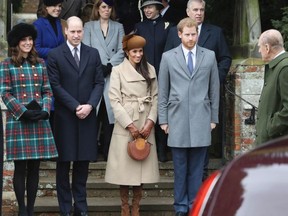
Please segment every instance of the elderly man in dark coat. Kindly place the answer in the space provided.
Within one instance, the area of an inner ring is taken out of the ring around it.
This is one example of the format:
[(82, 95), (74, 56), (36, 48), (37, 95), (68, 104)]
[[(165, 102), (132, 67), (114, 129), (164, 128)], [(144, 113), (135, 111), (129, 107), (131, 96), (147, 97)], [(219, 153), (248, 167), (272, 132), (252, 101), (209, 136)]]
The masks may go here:
[[(60, 210), (62, 215), (69, 215), (72, 208), (72, 194), (74, 201), (74, 215), (87, 215), (86, 184), (88, 173), (89, 161), (95, 161), (97, 156), (97, 136), (96, 113), (95, 109), (103, 93), (104, 81), (102, 73), (102, 66), (99, 54), (97, 49), (89, 47), (82, 43), (83, 33), (83, 26), (82, 21), (76, 16), (68, 18), (67, 23), (68, 27), (64, 30), (67, 37), (67, 42), (49, 52), (47, 66), (52, 88), (55, 98), (55, 139), (59, 155), (59, 159), (57, 163), (56, 175), (57, 193)], [(70, 162), (73, 161), (72, 188), (72, 193), (70, 189), (69, 178)]]

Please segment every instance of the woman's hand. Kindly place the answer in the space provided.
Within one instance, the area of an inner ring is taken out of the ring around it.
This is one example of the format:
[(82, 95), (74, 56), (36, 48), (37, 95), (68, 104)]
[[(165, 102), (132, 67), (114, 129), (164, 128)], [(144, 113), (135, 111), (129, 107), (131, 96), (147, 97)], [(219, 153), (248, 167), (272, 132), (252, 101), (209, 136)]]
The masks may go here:
[(137, 139), (140, 135), (139, 131), (135, 125), (133, 124), (135, 123), (132, 123), (128, 125), (127, 128), (131, 134), (134, 139)]
[(154, 127), (154, 122), (152, 120), (148, 119), (147, 119), (144, 126), (143, 127), (140, 131), (140, 133), (144, 139), (147, 139), (149, 136), (153, 127)]

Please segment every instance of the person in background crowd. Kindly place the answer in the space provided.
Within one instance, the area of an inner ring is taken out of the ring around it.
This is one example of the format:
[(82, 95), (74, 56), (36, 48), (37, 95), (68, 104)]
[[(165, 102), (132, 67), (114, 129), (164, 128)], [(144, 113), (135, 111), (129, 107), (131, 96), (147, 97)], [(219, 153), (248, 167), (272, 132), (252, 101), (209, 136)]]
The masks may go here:
[[(85, 1), (87, 0), (64, 0), (62, 5), (62, 9), (60, 15), (58, 16), (62, 19), (66, 20), (70, 17), (72, 16), (76, 16), (81, 17), (81, 10), (88, 2)], [(37, 16), (38, 18), (42, 16), (42, 9), (45, 4), (46, 1), (47, 3), (47, 0), (40, 0), (39, 1), (37, 13)], [(52, 0), (48, 0), (49, 1), (54, 1)]]
[(108, 95), (108, 90), (110, 82), (110, 74), (113, 66), (115, 66), (123, 62), (124, 57), (124, 53), (122, 47), (122, 41), (124, 34), (124, 30), (123, 25), (115, 21), (115, 10), (113, 6), (114, 4), (113, 0), (96, 0), (92, 12), (91, 21), (84, 25), (84, 33), (83, 43), (89, 46), (96, 48), (99, 52), (102, 64), (102, 68), (105, 79), (104, 93), (101, 101), (98, 119), (100, 122), (103, 139), (100, 139), (101, 144), (104, 157), (104, 160), (107, 160), (109, 147), (111, 139), (113, 128), (114, 122), (114, 118), (113, 113)]
[[(86, 184), (88, 176), (89, 162), (97, 160), (97, 120), (95, 110), (100, 100), (103, 93), (104, 83), (101, 61), (98, 50), (81, 43), (83, 36), (83, 24), (80, 18), (73, 16), (67, 19), (67, 27), (65, 31), (67, 42), (50, 51), (48, 55), (47, 67), (49, 76), (55, 99), (55, 131), (54, 129), (55, 140), (59, 154), (56, 169), (56, 185), (58, 201), (61, 215), (68, 216), (72, 210), (72, 203), (74, 200), (74, 216), (88, 216), (88, 209), (86, 195)], [(72, 169), (72, 186), (70, 187), (69, 175), (71, 162), (73, 162)]]
[(123, 24), (124, 28), (125, 34), (128, 34), (132, 32), (134, 28), (135, 24), (141, 21), (141, 13), (138, 6), (141, 0), (124, 0), (126, 1), (120, 0), (115, 0), (115, 7), (118, 21)]
[(37, 31), (37, 37), (35, 42), (35, 46), (38, 53), (40, 57), (47, 61), (48, 52), (52, 49), (60, 45), (65, 41), (62, 30), (61, 22), (59, 16), (61, 12), (62, 8), (62, 4), (63, 0), (43, 0), (44, 4), (42, 8), (42, 12), (41, 17), (40, 17), (32, 24), (36, 27)]
[[(170, 23), (172, 25), (177, 25), (180, 20), (186, 17), (186, 15), (185, 13), (183, 17), (182, 9), (180, 13), (177, 8), (174, 7), (176, 6), (171, 6), (170, 0), (162, 0), (162, 3), (164, 7), (161, 11), (161, 15), (165, 21)], [(186, 8), (186, 5), (185, 6)]]
[(91, 16), (94, 4), (92, 3), (88, 3), (82, 8), (81, 17), (80, 17), (85, 27), (85, 23), (90, 21), (91, 20)]
[[(220, 123), (218, 127), (212, 132), (212, 141), (218, 143), (222, 143), (224, 137), (225, 123), (225, 105), (224, 86), (226, 77), (231, 65), (232, 59), (225, 37), (221, 28), (217, 26), (205, 23), (204, 21), (205, 13), (205, 7), (206, 3), (202, 0), (189, 0), (187, 4), (187, 8), (186, 10), (187, 14), (190, 18), (195, 19), (198, 25), (199, 33), (198, 45), (211, 50), (215, 52), (218, 68), (219, 73), (221, 97), (220, 100), (220, 108), (221, 112), (219, 113), (220, 117)], [(178, 46), (181, 42), (177, 34), (177, 27), (172, 27), (169, 32), (168, 38), (165, 47), (166, 51)], [(204, 165), (203, 181), (207, 178), (208, 174), (209, 154), (209, 150), (208, 148)]]
[[(229, 49), (223, 31), (220, 27), (214, 25), (208, 24), (204, 22), (205, 12), (205, 8), (206, 2), (202, 0), (188, 0), (187, 7), (186, 11), (189, 18), (195, 19), (198, 25), (199, 37), (197, 44), (203, 47), (211, 50), (215, 52), (216, 56), (219, 73), (220, 83), (224, 83), (228, 72), (230, 68), (232, 60)], [(165, 47), (165, 51), (167, 51), (178, 46), (181, 42), (181, 40), (178, 36), (178, 31), (176, 26), (170, 29)]]
[[(14, 168), (13, 185), (18, 205), (19, 216), (34, 216), (34, 205), (38, 188), (40, 160), (54, 158), (58, 156), (51, 129), (48, 121), (52, 99), (52, 93), (44, 61), (38, 57), (35, 47), (34, 42), (37, 36), (37, 32), (33, 25), (21, 23), (14, 26), (8, 34), (7, 39), (11, 52), (11, 57), (4, 60), (0, 65), (1, 83), (1, 94), (3, 102), (7, 106), (6, 133), (6, 155), (8, 161), (14, 160)], [(35, 99), (35, 104), (38, 104), (38, 109), (31, 107), (29, 108), (28, 104)], [(25, 206), (25, 189), (26, 187), (27, 201)]]
[[(37, 37), (35, 41), (35, 46), (38, 53), (40, 57), (44, 59), (47, 64), (47, 60), (48, 52), (52, 49), (60, 45), (65, 41), (63, 33), (62, 28), (61, 22), (59, 18), (62, 8), (62, 4), (63, 0), (43, 0), (44, 4), (42, 10), (41, 16), (32, 24), (36, 27), (37, 33)], [(50, 123), (53, 131), (54, 127), (54, 98), (53, 98), (50, 117)]]
[[(163, 5), (161, 0), (144, 0), (141, 6), (147, 19), (135, 25), (135, 34), (139, 35), (145, 38), (147, 42), (144, 48), (144, 52), (148, 62), (155, 67), (156, 73), (158, 76), (160, 62), (165, 45), (169, 29), (170, 24), (164, 21), (160, 13), (161, 9), (163, 9)], [(156, 141), (158, 157), (159, 161), (163, 162), (167, 162), (167, 136), (161, 129), (158, 123), (155, 125), (156, 135)]]
[(160, 67), (159, 76), (159, 89), (158, 112), (159, 123), (164, 132), (168, 134), (168, 145), (171, 149), (173, 159), (174, 171), (174, 208), (177, 216), (186, 216), (191, 208), (197, 192), (202, 182), (203, 168), (207, 149), (211, 144), (211, 131), (215, 128), (218, 121), (218, 116), (219, 96), (220, 88), (216, 58), (213, 51), (203, 48), (197, 45), (198, 33), (197, 23), (191, 18), (184, 18), (177, 24), (178, 35), (181, 39), (181, 44), (177, 47), (163, 54)]
[[(146, 42), (144, 38), (140, 36), (131, 34), (123, 37), (123, 47), (126, 57), (122, 63), (117, 66), (113, 67), (111, 75), (111, 82), (109, 90), (109, 95), (115, 118), (115, 124), (113, 132), (109, 151), (105, 177), (105, 181), (112, 184), (120, 185), (121, 209), (121, 216), (129, 216), (129, 186), (132, 186), (133, 192), (132, 206), (131, 215), (135, 216), (139, 216), (139, 206), (142, 195), (142, 186), (146, 183), (154, 183), (159, 181), (159, 172), (156, 148), (155, 143), (154, 127), (157, 117), (157, 96), (158, 94), (156, 72), (153, 66), (147, 63), (143, 50)], [(128, 155), (127, 150), (128, 142), (141, 136), (149, 141), (152, 144), (149, 156), (143, 161), (138, 161), (134, 160)]]
[(280, 32), (274, 29), (270, 29), (261, 34), (258, 42), (259, 52), (262, 56), (262, 60), (266, 63), (264, 77), (264, 84), (259, 101), (258, 111), (256, 125), (256, 139), (255, 141), (256, 145), (260, 145), (272, 139), (283, 136), (288, 134), (288, 95), (287, 91), (288, 85), (288, 53), (285, 51), (283, 38)]

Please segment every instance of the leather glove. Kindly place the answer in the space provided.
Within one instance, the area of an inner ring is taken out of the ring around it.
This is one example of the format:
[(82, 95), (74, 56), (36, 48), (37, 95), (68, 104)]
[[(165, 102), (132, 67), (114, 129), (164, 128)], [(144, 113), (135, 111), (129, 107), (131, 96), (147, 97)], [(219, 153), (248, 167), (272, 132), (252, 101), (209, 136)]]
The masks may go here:
[(26, 110), (22, 115), (20, 118), (20, 120), (29, 121), (38, 121), (42, 111), (36, 110)]
[(112, 67), (111, 63), (106, 64), (108, 65), (102, 65), (103, 75), (105, 77), (106, 77), (111, 73)]
[(38, 120), (43, 119), (41, 120), (45, 120), (49, 119), (49, 113), (45, 111), (41, 111), (40, 116), (39, 114), (39, 118), (41, 119)]
[(107, 67), (107, 70), (108, 74), (107, 74), (108, 76), (111, 72), (112, 70), (112, 66), (113, 67), (111, 63), (108, 63), (106, 67)]
[(152, 120), (148, 119), (147, 119), (144, 126), (143, 127), (140, 131), (140, 133), (144, 139), (147, 139), (149, 136), (153, 127), (154, 127), (154, 122)]
[(127, 128), (131, 134), (134, 139), (137, 139), (140, 135), (139, 131), (133, 123), (131, 123), (131, 124), (127, 126)]

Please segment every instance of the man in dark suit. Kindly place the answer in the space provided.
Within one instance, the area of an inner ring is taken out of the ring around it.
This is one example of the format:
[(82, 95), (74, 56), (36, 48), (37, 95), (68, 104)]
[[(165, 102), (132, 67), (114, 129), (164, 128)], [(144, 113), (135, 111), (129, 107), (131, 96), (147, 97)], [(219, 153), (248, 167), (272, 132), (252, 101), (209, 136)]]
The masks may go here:
[[(47, 67), (51, 85), (55, 99), (55, 140), (59, 156), (56, 169), (56, 180), (57, 194), (61, 215), (69, 216), (72, 209), (72, 195), (74, 202), (74, 215), (87, 216), (86, 184), (88, 173), (89, 161), (96, 161), (97, 153), (97, 128), (96, 113), (95, 109), (103, 93), (104, 83), (101, 60), (97, 49), (89, 47), (82, 43), (83, 33), (83, 26), (82, 21), (77, 17), (73, 16), (67, 19), (67, 28), (65, 28), (65, 33), (67, 37), (67, 42), (50, 51), (48, 55), (48, 60)], [(72, 184), (72, 189), (70, 189), (69, 177), (70, 165), (73, 161)]]
[[(220, 99), (220, 108), (221, 112), (219, 113), (220, 117), (220, 121), (219, 125), (216, 130), (213, 131), (212, 138), (213, 142), (220, 143), (225, 139), (224, 135), (225, 125), (225, 117), (224, 94), (224, 85), (226, 76), (230, 68), (232, 60), (229, 50), (229, 48), (226, 42), (223, 32), (221, 28), (217, 26), (205, 23), (204, 24), (205, 8), (205, 1), (201, 0), (188, 0), (187, 7), (186, 11), (188, 16), (196, 21), (198, 25), (199, 33), (198, 45), (211, 50), (215, 52), (218, 68), (221, 88)], [(181, 42), (177, 34), (177, 27), (172, 27), (169, 32), (167, 40), (165, 47), (165, 51), (169, 50), (179, 45)], [(207, 156), (205, 161), (204, 170), (203, 180), (207, 177), (208, 173), (209, 153), (207, 150)]]
[[(168, 22), (173, 25), (177, 25), (180, 20), (186, 17), (185, 10), (187, 2), (186, 4), (183, 0), (182, 4), (185, 3), (184, 6), (184, 10), (181, 8), (176, 7), (176, 5), (179, 6), (181, 6), (181, 4), (179, 4), (179, 0), (178, 0), (177, 4), (173, 4), (173, 0), (162, 0), (162, 3), (164, 7), (161, 11), (161, 14), (163, 18), (166, 22)], [(183, 13), (184, 11), (184, 15)]]

